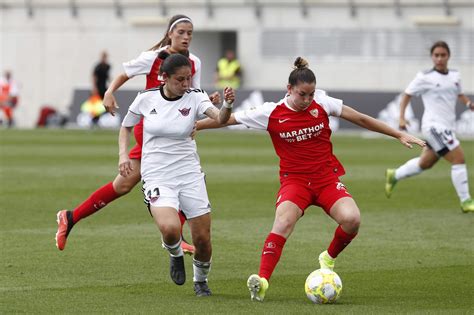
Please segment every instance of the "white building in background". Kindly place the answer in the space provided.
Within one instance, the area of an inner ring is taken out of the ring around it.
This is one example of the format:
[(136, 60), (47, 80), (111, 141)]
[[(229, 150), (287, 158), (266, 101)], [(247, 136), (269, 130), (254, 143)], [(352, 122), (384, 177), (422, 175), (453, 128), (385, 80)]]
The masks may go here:
[[(21, 85), (21, 100), (15, 116), (20, 127), (33, 127), (41, 105), (50, 104), (65, 112), (70, 104), (74, 88), (90, 88), (92, 68), (105, 48), (109, 53), (113, 77), (121, 72), (121, 63), (133, 58), (159, 41), (164, 34), (168, 18), (175, 14), (186, 14), (193, 19), (196, 28), (191, 50), (203, 61), (202, 86), (212, 88), (215, 66), (225, 46), (235, 45), (238, 57), (243, 66), (245, 87), (259, 89), (284, 89), (295, 56), (303, 56), (309, 60), (311, 68), (315, 70), (319, 86), (325, 90), (366, 91), (402, 91), (418, 71), (432, 67), (428, 51), (434, 40), (447, 40), (452, 50), (451, 67), (461, 71), (465, 93), (474, 94), (474, 2), (467, 0), (378, 0), (307, 0), (303, 1), (271, 0), (154, 0), (75, 0), (34, 0), (28, 1), (0, 0), (0, 71), (10, 69)], [(144, 77), (126, 82), (125, 89), (140, 89), (144, 87)]]

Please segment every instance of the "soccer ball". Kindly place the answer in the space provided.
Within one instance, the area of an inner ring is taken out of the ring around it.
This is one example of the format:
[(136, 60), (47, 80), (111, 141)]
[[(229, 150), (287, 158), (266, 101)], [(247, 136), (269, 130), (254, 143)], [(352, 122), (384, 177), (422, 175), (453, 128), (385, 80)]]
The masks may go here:
[(337, 300), (341, 293), (342, 289), (342, 282), (339, 276), (335, 272), (328, 269), (319, 269), (312, 272), (307, 278), (305, 284), (305, 291), (307, 296), (313, 303), (318, 304), (326, 304), (333, 303)]

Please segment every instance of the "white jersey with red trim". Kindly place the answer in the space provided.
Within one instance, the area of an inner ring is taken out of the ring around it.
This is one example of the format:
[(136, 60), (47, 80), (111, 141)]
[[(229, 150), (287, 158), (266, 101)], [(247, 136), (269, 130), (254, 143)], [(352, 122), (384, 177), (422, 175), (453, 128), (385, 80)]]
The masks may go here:
[[(139, 75), (146, 75), (146, 89), (149, 89), (157, 87), (161, 85), (162, 81), (161, 77), (159, 75), (159, 70), (162, 60), (158, 56), (160, 52), (169, 48), (168, 46), (155, 50), (143, 51), (137, 58), (124, 63), (123, 64), (124, 71), (129, 78)], [(190, 52), (189, 57), (192, 64), (192, 79), (191, 86), (198, 89), (200, 88), (201, 72), (201, 62), (199, 58)]]
[(122, 123), (123, 127), (131, 127), (139, 123), (142, 117), (144, 126), (143, 133), (143, 144), (141, 166), (141, 174), (144, 181), (168, 181), (181, 175), (201, 172), (200, 163), (195, 141), (191, 139), (190, 135), (199, 116), (204, 114), (206, 110), (214, 106), (209, 99), (207, 93), (202, 90), (196, 89), (189, 90), (181, 97), (170, 99), (165, 96), (161, 87), (141, 92), (130, 106), (127, 114)]
[(280, 175), (295, 174), (318, 179), (320, 181), (325, 181), (327, 176), (333, 175), (342, 176), (345, 172), (342, 166), (332, 152), (332, 144), (330, 140), (331, 132), (329, 125), (329, 115), (340, 116), (342, 111), (342, 100), (337, 99), (327, 96), (323, 90), (316, 90), (314, 100), (305, 111), (296, 111), (289, 106), (285, 98), (276, 103), (268, 102), (253, 109), (234, 113), (237, 122), (245, 125), (250, 128), (268, 130), (276, 152), (280, 159)]
[(421, 96), (424, 104), (424, 111), (422, 119), (422, 128), (424, 132), (434, 126), (454, 130), (456, 117), (455, 114), (455, 107), (457, 102), (458, 96), (462, 94), (461, 80), (459, 71), (454, 70), (450, 70), (445, 75), (433, 69), (423, 72), (419, 72), (414, 79), (405, 90), (405, 94), (412, 95)]

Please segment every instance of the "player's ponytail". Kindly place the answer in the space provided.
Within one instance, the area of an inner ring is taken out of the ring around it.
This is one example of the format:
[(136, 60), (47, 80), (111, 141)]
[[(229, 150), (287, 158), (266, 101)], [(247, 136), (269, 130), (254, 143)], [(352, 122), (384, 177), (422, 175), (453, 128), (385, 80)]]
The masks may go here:
[(167, 28), (163, 37), (159, 42), (149, 49), (149, 50), (153, 51), (171, 44), (171, 40), (168, 35), (168, 33), (172, 31), (176, 25), (182, 22), (192, 23), (191, 19), (185, 15), (183, 15), (179, 14), (172, 17), (169, 21)]
[(316, 78), (312, 70), (308, 67), (309, 65), (307, 61), (303, 58), (298, 56), (294, 62), (294, 70), (290, 73), (288, 81), (291, 86), (295, 86), (298, 82), (311, 83), (316, 83)]

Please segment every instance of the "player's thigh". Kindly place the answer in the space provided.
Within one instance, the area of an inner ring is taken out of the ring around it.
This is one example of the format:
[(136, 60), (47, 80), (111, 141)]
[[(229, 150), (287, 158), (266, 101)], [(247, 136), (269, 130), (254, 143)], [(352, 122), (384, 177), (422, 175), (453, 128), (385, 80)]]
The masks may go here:
[(179, 235), (180, 227), (181, 226), (178, 214), (177, 209), (170, 207), (154, 206), (150, 205), (150, 211), (157, 225), (162, 233), (165, 234), (171, 233)]
[(140, 167), (141, 169), (141, 160), (137, 159), (131, 159), (132, 170), (130, 174), (126, 177), (124, 177), (119, 174), (116, 177), (113, 182), (113, 187), (116, 193), (120, 195), (124, 195), (131, 191), (138, 182), (140, 182), (141, 178)]
[(338, 224), (342, 225), (349, 226), (356, 231), (360, 224), (360, 211), (356, 203), (352, 197), (342, 197), (335, 202), (330, 209), (329, 214)]
[(419, 165), (422, 169), (427, 169), (431, 168), (434, 164), (436, 164), (439, 159), (439, 156), (432, 148), (428, 147), (424, 147), (420, 156)]
[(301, 218), (304, 212), (297, 204), (289, 200), (285, 200), (279, 204), (275, 212), (275, 218), (274, 223), (272, 229), (272, 233), (278, 234), (284, 236), (286, 239), (293, 231), (297, 221)]
[(352, 197), (343, 197), (336, 201), (329, 211), (329, 215), (338, 223), (340, 224), (344, 222), (351, 221), (360, 221), (360, 211), (355, 201)]
[(464, 152), (461, 146), (459, 145), (454, 149), (450, 151), (445, 155), (444, 156), (445, 159), (452, 164), (464, 164), (465, 162)]

